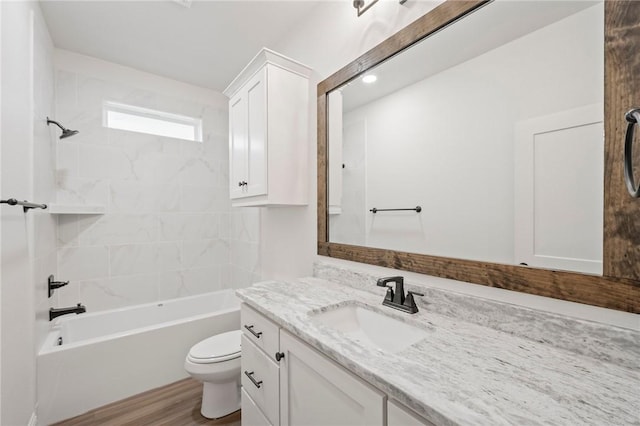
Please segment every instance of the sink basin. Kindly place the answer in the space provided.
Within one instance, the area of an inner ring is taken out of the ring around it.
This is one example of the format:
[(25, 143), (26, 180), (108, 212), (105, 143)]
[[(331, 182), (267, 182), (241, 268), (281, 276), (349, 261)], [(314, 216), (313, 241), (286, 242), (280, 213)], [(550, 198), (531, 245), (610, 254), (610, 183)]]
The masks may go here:
[(368, 346), (373, 346), (390, 353), (397, 353), (427, 337), (425, 331), (389, 316), (355, 305), (346, 305), (313, 315), (314, 320), (346, 335), (350, 338)]

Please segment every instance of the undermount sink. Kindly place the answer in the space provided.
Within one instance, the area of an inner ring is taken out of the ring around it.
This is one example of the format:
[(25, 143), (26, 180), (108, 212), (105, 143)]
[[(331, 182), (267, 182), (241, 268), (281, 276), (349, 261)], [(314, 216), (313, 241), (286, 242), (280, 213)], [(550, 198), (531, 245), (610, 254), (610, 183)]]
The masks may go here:
[(386, 352), (395, 353), (399, 352), (427, 337), (425, 331), (389, 316), (376, 312), (354, 304), (349, 304), (326, 311), (312, 314), (314, 320), (346, 335), (350, 338), (363, 344), (376, 347)]

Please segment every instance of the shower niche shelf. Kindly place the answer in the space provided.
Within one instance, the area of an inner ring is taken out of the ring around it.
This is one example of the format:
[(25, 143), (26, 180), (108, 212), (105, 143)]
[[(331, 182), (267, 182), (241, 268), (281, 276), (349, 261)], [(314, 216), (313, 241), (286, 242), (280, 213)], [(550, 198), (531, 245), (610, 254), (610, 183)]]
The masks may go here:
[(52, 214), (86, 214), (91, 215), (104, 214), (106, 210), (104, 205), (83, 205), (61, 204), (55, 204), (53, 203), (49, 205), (49, 212)]

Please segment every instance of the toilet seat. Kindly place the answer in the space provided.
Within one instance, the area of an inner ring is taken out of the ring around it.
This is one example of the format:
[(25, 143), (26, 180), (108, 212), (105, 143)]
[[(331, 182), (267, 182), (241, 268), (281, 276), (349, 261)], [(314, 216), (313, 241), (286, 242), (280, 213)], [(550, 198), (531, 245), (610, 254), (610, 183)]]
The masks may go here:
[(216, 335), (206, 339), (198, 343), (191, 348), (187, 357), (190, 362), (197, 364), (207, 364), (223, 362), (241, 357), (241, 350), (240, 346), (241, 342), (242, 331), (238, 330), (232, 331)]

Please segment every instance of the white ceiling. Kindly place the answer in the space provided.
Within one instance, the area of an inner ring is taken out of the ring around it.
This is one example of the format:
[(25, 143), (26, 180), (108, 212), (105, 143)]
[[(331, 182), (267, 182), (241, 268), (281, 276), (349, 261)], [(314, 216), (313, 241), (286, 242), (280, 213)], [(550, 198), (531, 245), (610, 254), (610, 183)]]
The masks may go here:
[(188, 9), (170, 0), (144, 1), (70, 1), (42, 0), (41, 4), (43, 13), (55, 46), (64, 49), (200, 86), (222, 91), (262, 47), (272, 47), (287, 34), (288, 30), (308, 15), (319, 2), (315, 0), (299, 1), (246, 0), (214, 1), (195, 0)]

